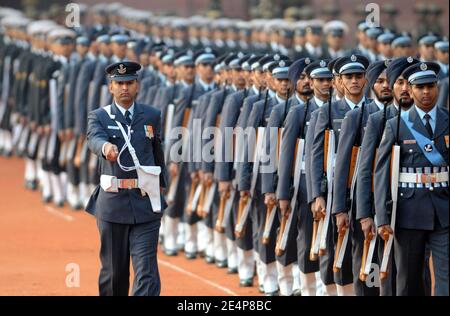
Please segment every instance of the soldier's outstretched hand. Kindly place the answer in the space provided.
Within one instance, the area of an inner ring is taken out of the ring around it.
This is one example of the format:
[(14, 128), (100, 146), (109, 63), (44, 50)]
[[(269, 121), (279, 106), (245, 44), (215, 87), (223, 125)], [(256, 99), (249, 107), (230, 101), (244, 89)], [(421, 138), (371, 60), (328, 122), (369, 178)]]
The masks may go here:
[(117, 146), (113, 144), (109, 143), (108, 142), (105, 146), (105, 155), (107, 160), (115, 162), (117, 159), (119, 152)]

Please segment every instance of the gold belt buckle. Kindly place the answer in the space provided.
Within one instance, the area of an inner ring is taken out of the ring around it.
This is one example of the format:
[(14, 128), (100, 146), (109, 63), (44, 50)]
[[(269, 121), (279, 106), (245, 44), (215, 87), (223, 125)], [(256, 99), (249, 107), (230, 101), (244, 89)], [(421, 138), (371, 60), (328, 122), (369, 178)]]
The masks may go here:
[(421, 178), (421, 182), (424, 183), (436, 183), (436, 174), (422, 174)]
[(123, 179), (122, 182), (122, 187), (124, 188), (131, 189), (135, 187), (135, 179)]

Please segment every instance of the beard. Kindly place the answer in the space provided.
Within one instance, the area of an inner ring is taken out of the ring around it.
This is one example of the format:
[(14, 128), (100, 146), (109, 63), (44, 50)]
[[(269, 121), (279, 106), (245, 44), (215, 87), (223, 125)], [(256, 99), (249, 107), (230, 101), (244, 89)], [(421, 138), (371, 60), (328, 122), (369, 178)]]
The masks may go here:
[(382, 92), (387, 92), (386, 90), (382, 91), (379, 93), (374, 89), (372, 90), (378, 100), (383, 103), (391, 103), (393, 99), (393, 95), (392, 93), (386, 94), (388, 93), (382, 94)]
[(311, 96), (313, 94), (313, 90), (311, 88), (308, 88), (304, 89), (300, 91), (299, 92), (300, 95), (305, 96)]
[(414, 102), (412, 98), (407, 100), (401, 98), (398, 103), (401, 107), (401, 108), (405, 109), (409, 109), (413, 104)]

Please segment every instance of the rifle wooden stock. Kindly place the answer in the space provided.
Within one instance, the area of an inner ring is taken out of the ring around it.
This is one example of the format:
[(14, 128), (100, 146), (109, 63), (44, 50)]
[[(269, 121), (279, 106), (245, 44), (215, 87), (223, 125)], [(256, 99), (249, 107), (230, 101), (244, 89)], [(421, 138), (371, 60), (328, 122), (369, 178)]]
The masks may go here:
[[(242, 216), (244, 212), (244, 208), (248, 205), (246, 204), (249, 203), (249, 197), (248, 195), (244, 195), (240, 197), (238, 207), (237, 221), (236, 226), (241, 225), (242, 221)], [(245, 226), (243, 226), (242, 230), (235, 230), (235, 235), (237, 238), (241, 238), (244, 236), (245, 232)]]
[(362, 258), (360, 271), (359, 278), (362, 282), (365, 282), (367, 278), (367, 274), (365, 274), (365, 269), (368, 253), (370, 244), (373, 237), (373, 235), (370, 231), (367, 237), (364, 241), (363, 252)]
[(81, 156), (85, 138), (84, 136), (79, 136), (77, 143), (77, 146), (75, 155), (73, 163), (78, 169), (81, 165)]
[(312, 261), (317, 261), (318, 259), (318, 255), (314, 253), (315, 242), (317, 237), (318, 232), (318, 228), (320, 220), (314, 220), (313, 223), (313, 229), (311, 243), (310, 253), (309, 260)]
[(220, 233), (223, 233), (224, 231), (222, 224), (224, 217), (224, 211), (226, 202), (230, 195), (230, 192), (228, 191), (224, 192), (222, 192), (220, 196), (220, 200), (218, 212), (218, 217), (215, 224), (215, 230)]
[(281, 256), (283, 254), (284, 250), (282, 250), (279, 246), (281, 242), (281, 239), (283, 235), (286, 228), (286, 225), (288, 217), (286, 215), (282, 217), (282, 221), (281, 221), (279, 233), (277, 237), (277, 240), (275, 252), (277, 256)]
[(353, 177), (357, 162), (359, 146), (353, 146), (352, 148), (349, 173), (347, 184), (347, 187), (351, 189)]
[(392, 234), (385, 232), (383, 238), (385, 242), (382, 261), (380, 269), (380, 278), (385, 279), (388, 274), (388, 264), (390, 253), (392, 248), (395, 230), (396, 217), (398, 196), (398, 190), (400, 167), (400, 146), (397, 141), (396, 145), (392, 146), (391, 165), (390, 164), (391, 180), (390, 184), (391, 190), (392, 206), (391, 219), (390, 226), (393, 232)]
[(333, 272), (338, 272), (341, 270), (336, 265), (338, 258), (342, 245), (345, 234), (345, 233), (348, 228), (344, 227), (343, 227), (339, 233), (338, 236), (335, 253), (333, 267)]
[[(265, 226), (264, 231), (270, 230), (271, 228), (269, 225), (271, 226), (272, 222), (270, 220), (271, 215), (274, 210), (275, 203), (272, 201), (270, 201), (267, 206), (266, 209)], [(262, 242), (264, 245), (268, 244), (269, 240), (269, 237), (262, 236)], [(282, 233), (281, 229), (280, 228), (280, 237)], [(284, 217), (283, 218), (284, 220)]]
[(193, 201), (195, 193), (195, 192), (200, 181), (196, 178), (192, 180), (189, 194), (188, 201), (186, 208), (186, 213), (189, 215), (191, 215), (193, 211)]
[(206, 194), (210, 186), (209, 187), (206, 183), (206, 181), (202, 186), (200, 194), (199, 201), (197, 207), (196, 212), (198, 216), (203, 218), (207, 215), (206, 214), (203, 209), (203, 206), (205, 199)]
[[(384, 255), (388, 247), (389, 239), (390, 234), (388, 232), (384, 232), (383, 235), (384, 244), (384, 248), (383, 255)], [(382, 280), (386, 279), (388, 275), (387, 271), (383, 272), (384, 271), (380, 271), (380, 279)]]
[(323, 169), (324, 167), (324, 172), (327, 172), (328, 154), (328, 149), (329, 137), (330, 131), (328, 128), (326, 131), (325, 129), (324, 140), (324, 164)]

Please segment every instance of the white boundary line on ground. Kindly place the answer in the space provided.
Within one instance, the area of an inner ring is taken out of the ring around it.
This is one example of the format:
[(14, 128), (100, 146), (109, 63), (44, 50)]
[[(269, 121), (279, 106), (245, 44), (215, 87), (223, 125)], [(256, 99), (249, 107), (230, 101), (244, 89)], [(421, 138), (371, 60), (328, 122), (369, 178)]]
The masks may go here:
[(167, 267), (177, 271), (181, 273), (183, 273), (191, 277), (199, 280), (207, 284), (224, 292), (232, 296), (238, 296), (238, 294), (234, 292), (229, 289), (218, 284), (188, 271), (164, 260), (158, 259), (158, 262), (163, 265)]
[(62, 213), (64, 212), (59, 211), (53, 207), (49, 206), (46, 206), (45, 208), (47, 212), (48, 212), (51, 214), (61, 218), (69, 222), (74, 221), (74, 217), (70, 215), (66, 214)]

